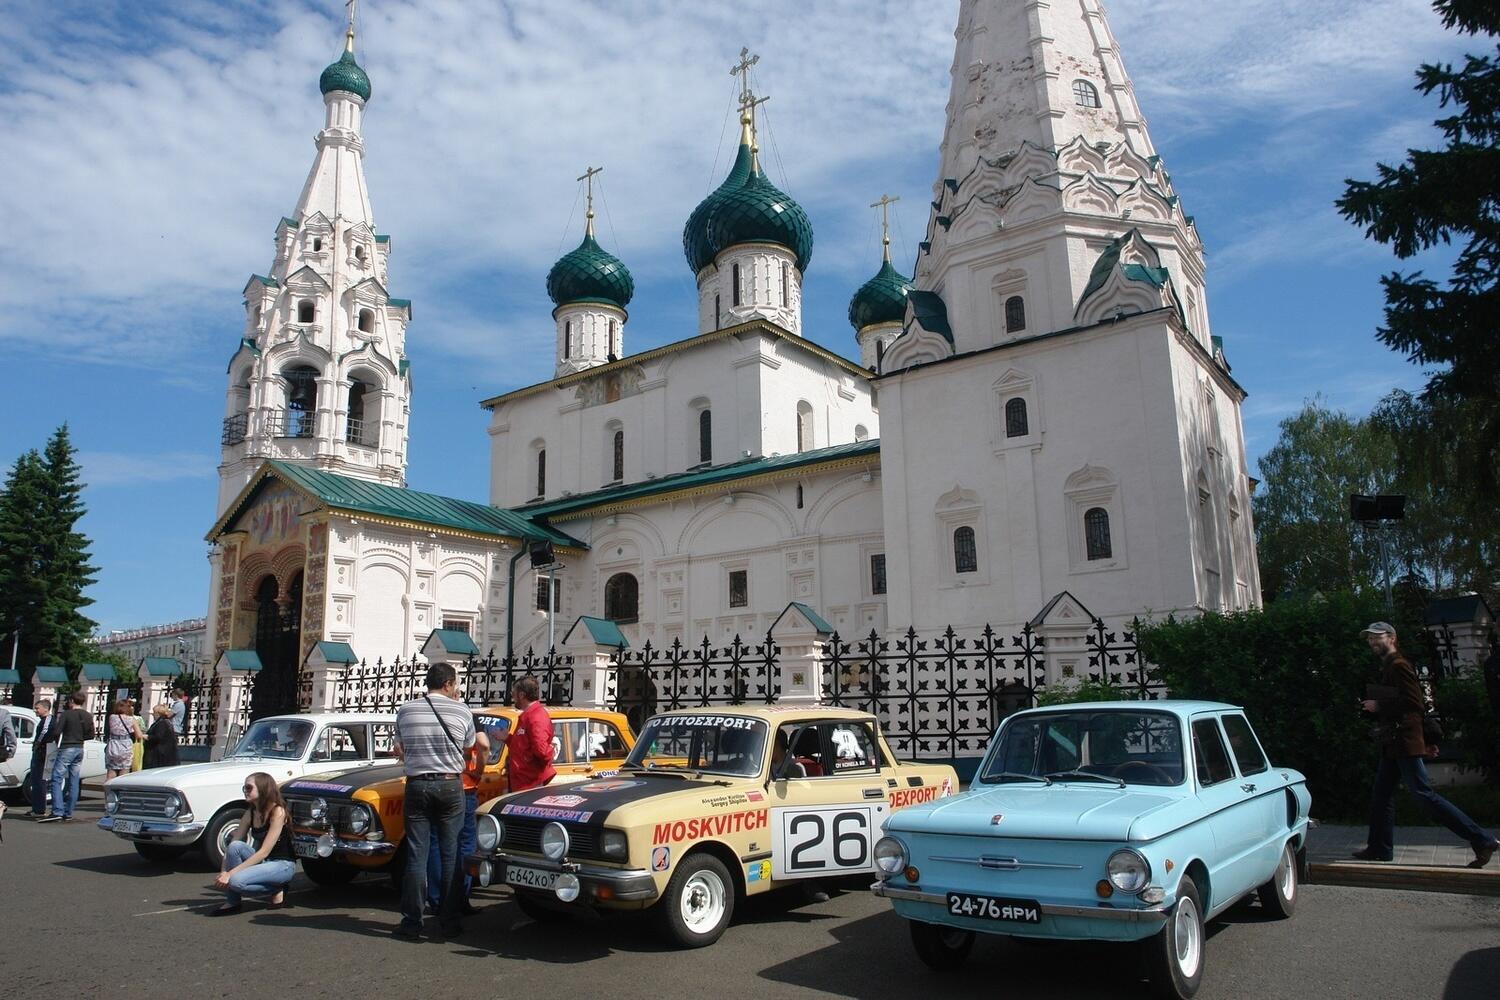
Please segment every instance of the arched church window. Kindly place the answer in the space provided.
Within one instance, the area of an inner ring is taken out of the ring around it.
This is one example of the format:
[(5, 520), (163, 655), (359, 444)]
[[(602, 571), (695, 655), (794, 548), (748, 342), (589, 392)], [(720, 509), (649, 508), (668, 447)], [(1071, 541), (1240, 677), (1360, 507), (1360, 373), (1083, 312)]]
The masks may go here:
[(811, 405), (806, 401), (798, 401), (796, 415), (796, 449), (799, 453), (814, 448), (813, 421), (813, 413)]
[(712, 462), (712, 422), (711, 411), (705, 408), (698, 413), (698, 444), (699, 462), (706, 464)]
[(1108, 559), (1112, 558), (1112, 545), (1108, 511), (1101, 507), (1088, 508), (1084, 515), (1085, 538), (1087, 559), (1091, 561)]
[(869, 436), (868, 428), (862, 424), (857, 424), (854, 429), (854, 438), (856, 442), (860, 442), (868, 440)]
[(350, 385), (346, 423), (346, 442), (368, 447), (377, 446), (379, 421), (377, 385), (356, 377)]
[(1026, 319), (1024, 301), (1022, 297), (1018, 295), (1009, 297), (1005, 303), (1005, 323), (1007, 332), (1015, 333), (1024, 330), (1026, 326)]
[(365, 262), (365, 252), (363, 246), (357, 245), (353, 249), (353, 255), (356, 261), (362, 266)]
[(1072, 89), (1075, 99), (1075, 104), (1085, 108), (1099, 108), (1101, 104), (1097, 90), (1092, 84), (1084, 80), (1075, 80), (1072, 85)]
[(732, 266), (732, 303), (735, 307), (741, 305), (741, 266), (737, 263)]
[(322, 251), (322, 241), (321, 237), (314, 237), (312, 240), (312, 252), (317, 253)]
[(784, 309), (789, 306), (789, 265), (784, 260), (781, 264), (781, 305)]
[(545, 496), (546, 490), (546, 449), (542, 448), (537, 451), (536, 470), (536, 496)]
[(358, 319), (358, 328), (361, 332), (368, 333), (374, 333), (374, 320), (375, 318), (373, 310), (367, 309), (362, 309), (359, 314)]
[(1025, 398), (1016, 397), (1009, 400), (1005, 405), (1005, 426), (1007, 438), (1024, 437), (1029, 433), (1029, 427)]
[(571, 321), (566, 321), (565, 326), (563, 342), (563, 357), (565, 360), (571, 357)]
[(721, 296), (716, 292), (714, 306), (714, 330), (721, 328)]
[(287, 404), (285, 432), (283, 436), (301, 438), (313, 437), (318, 402), (317, 397), (317, 371), (309, 366), (299, 366), (284, 371), (283, 376), (287, 384)]
[(639, 614), (638, 582), (631, 573), (617, 573), (609, 578), (605, 586), (604, 598), (605, 618), (620, 624), (638, 622)]
[(885, 352), (886, 344), (885, 340), (876, 340), (876, 371), (879, 372), (883, 365), (883, 357)]
[(612, 480), (618, 482), (624, 479), (624, 430), (615, 430), (612, 439)]
[(799, 483), (796, 487), (795, 498), (795, 504), (797, 509), (803, 509), (804, 505), (804, 487)]
[(315, 303), (311, 300), (301, 300), (298, 305), (298, 323), (315, 323), (316, 309)]
[(977, 549), (975, 531), (973, 527), (965, 525), (957, 528), (953, 534), (954, 556), (955, 573), (972, 573), (977, 572)]
[(609, 330), (609, 341), (610, 345), (609, 352), (617, 357), (622, 354), (621, 345), (617, 344), (618, 322), (611, 318)]

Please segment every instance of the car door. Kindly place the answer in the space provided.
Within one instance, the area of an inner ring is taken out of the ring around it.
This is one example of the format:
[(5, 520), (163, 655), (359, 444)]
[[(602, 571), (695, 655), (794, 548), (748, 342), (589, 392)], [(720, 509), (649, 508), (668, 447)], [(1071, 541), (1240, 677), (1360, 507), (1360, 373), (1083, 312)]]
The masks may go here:
[(1248, 721), (1242, 713), (1223, 713), (1220, 720), (1239, 773), (1241, 789), (1251, 800), (1247, 805), (1257, 829), (1256, 866), (1259, 873), (1257, 885), (1271, 878), (1279, 861), (1288, 831), (1286, 801), (1282, 791), (1283, 784), (1271, 769), (1265, 754)]
[(13, 713), (11, 717), (13, 731), (16, 738), (16, 749), (10, 760), (0, 764), (0, 768), (6, 772), (5, 784), (13, 786), (22, 782), (28, 775), (31, 759), (35, 729), (35, 723), (31, 718)]
[(1215, 846), (1214, 857), (1206, 859), (1214, 894), (1206, 908), (1212, 909), (1243, 894), (1256, 884), (1252, 879), (1257, 869), (1257, 850), (1261, 837), (1252, 791), (1246, 792), (1232, 761), (1216, 715), (1201, 715), (1191, 719), (1191, 726), (1196, 787)]
[(370, 729), (368, 723), (333, 723), (325, 726), (313, 742), (307, 760), (306, 771), (339, 771), (371, 766), (372, 762)]
[(872, 848), (889, 808), (886, 799), (887, 781), (892, 777), (893, 765), (885, 756), (868, 721), (837, 719), (784, 726), (791, 759), (806, 773), (804, 777), (772, 777), (768, 784), (771, 817), (771, 877), (776, 881), (838, 876), (874, 871)]

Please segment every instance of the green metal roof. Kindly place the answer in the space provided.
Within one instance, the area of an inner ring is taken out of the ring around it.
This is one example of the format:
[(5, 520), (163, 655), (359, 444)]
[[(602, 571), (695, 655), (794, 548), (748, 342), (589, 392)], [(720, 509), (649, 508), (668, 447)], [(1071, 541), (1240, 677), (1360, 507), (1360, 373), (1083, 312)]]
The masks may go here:
[(176, 676), (182, 672), (182, 665), (180, 661), (169, 657), (145, 657), (141, 662), (149, 676), (158, 677), (167, 677)]
[(410, 308), (411, 304), (410, 299), (398, 298), (391, 298), (387, 297), (387, 305), (403, 308)]
[(567, 644), (574, 631), (581, 626), (585, 629), (592, 642), (597, 645), (618, 648), (629, 648), (629, 642), (615, 622), (607, 619), (589, 616), (580, 616), (562, 640), (563, 644)]
[(423, 645), (423, 649), (434, 640), (438, 641), (446, 652), (461, 655), (480, 656), (481, 652), (468, 633), (460, 630), (452, 629), (434, 629)]
[(337, 61), (325, 68), (320, 76), (319, 85), (321, 93), (327, 94), (336, 90), (355, 94), (367, 102), (371, 95), (371, 88), (368, 76), (356, 62), (352, 51), (346, 50)]
[(296, 229), (300, 227), (300, 222), (289, 217), (282, 217), (281, 223), (292, 229)]
[[(1102, 251), (1091, 272), (1090, 278), (1079, 300), (1080, 304), (1102, 287), (1117, 264), (1124, 244), (1138, 230), (1133, 230), (1113, 241)], [(1165, 287), (1169, 281), (1168, 269), (1131, 263), (1123, 266), (1122, 272), (1128, 280), (1145, 282), (1158, 288)]]
[(253, 650), (243, 649), (238, 650), (232, 649), (224, 651), (222, 655), (229, 668), (235, 670), (258, 671), (262, 669), (262, 665), (257, 653)]
[(315, 645), (316, 649), (327, 663), (348, 665), (360, 662), (351, 647), (347, 642), (319, 641)]
[(600, 246), (591, 232), (586, 233), (580, 245), (559, 259), (550, 270), (546, 280), (547, 293), (556, 306), (581, 302), (602, 302), (624, 309), (633, 296), (634, 288), (633, 278), (623, 262)]
[(912, 306), (915, 322), (925, 330), (941, 335), (951, 344), (954, 342), (946, 311), (946, 304), (935, 292), (910, 289), (907, 294)]
[(80, 672), (80, 679), (96, 681), (112, 680), (117, 677), (113, 664), (97, 663), (84, 663)]
[(774, 631), (776, 626), (789, 610), (795, 609), (805, 617), (815, 630), (822, 634), (831, 634), (835, 631), (831, 625), (809, 605), (801, 602), (791, 602), (772, 624), (770, 631)]
[(717, 189), (709, 194), (691, 213), (684, 227), (683, 241), (684, 253), (695, 275), (714, 261), (715, 252), (708, 238), (708, 220), (725, 193), (743, 186), (751, 172), (752, 155), (749, 143), (742, 141), (729, 174)]
[(34, 668), (33, 683), (56, 685), (69, 683), (70, 678), (65, 668), (59, 666), (39, 665)]
[(0, 669), (0, 685), (17, 685), (21, 683), (21, 679), (19, 670), (10, 669)]
[(272, 278), (258, 274), (252, 274), (250, 281), (257, 282), (272, 288), (276, 288), (280, 287), (278, 282)]
[(210, 533), (210, 539), (227, 529), (256, 495), (264, 478), (271, 475), (311, 495), (317, 503), (343, 512), (378, 516), (419, 525), (453, 529), (474, 534), (531, 541), (546, 541), (576, 549), (588, 547), (560, 531), (533, 522), (528, 515), (483, 504), (343, 476), (333, 473), (273, 461), (266, 464)]
[(773, 472), (788, 470), (835, 460), (875, 454), (879, 452), (879, 439), (868, 440), (786, 455), (746, 459), (736, 462), (603, 489), (556, 500), (539, 502), (516, 508), (516, 513), (538, 518), (552, 517), (569, 511), (703, 486), (729, 482)]
[(885, 323), (899, 323), (904, 320), (908, 294), (912, 286), (912, 280), (898, 272), (889, 260), (885, 260), (877, 274), (858, 289), (851, 299), (848, 309), (848, 319), (857, 332), (871, 325)]
[(787, 248), (796, 255), (798, 271), (805, 272), (813, 249), (813, 230), (808, 216), (797, 202), (779, 189), (755, 166), (742, 187), (725, 191), (707, 217), (707, 237), (714, 256), (732, 246), (756, 242), (773, 243)]
[(376, 243), (379, 244), (390, 243), (390, 236), (385, 234), (376, 234), (374, 237)]

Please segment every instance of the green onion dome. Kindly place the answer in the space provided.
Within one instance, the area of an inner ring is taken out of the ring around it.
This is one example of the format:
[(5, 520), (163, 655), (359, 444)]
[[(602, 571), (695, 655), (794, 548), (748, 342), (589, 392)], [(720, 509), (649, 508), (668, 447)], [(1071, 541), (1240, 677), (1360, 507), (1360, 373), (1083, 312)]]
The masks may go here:
[(334, 91), (341, 91), (354, 94), (367, 102), (371, 94), (371, 86), (367, 74), (356, 62), (352, 51), (347, 49), (339, 59), (325, 68), (320, 77), (319, 84), (321, 93), (326, 95)]
[(547, 293), (556, 306), (580, 302), (600, 302), (624, 309), (633, 296), (634, 287), (632, 275), (620, 260), (600, 247), (590, 229), (578, 247), (558, 260), (546, 278)]
[(912, 286), (912, 280), (900, 274), (893, 266), (889, 260), (885, 260), (877, 274), (858, 289), (851, 299), (848, 310), (849, 321), (857, 331), (876, 324), (904, 322), (907, 302), (907, 295)]
[(813, 228), (805, 212), (797, 202), (774, 186), (758, 168), (753, 166), (749, 178), (738, 188), (724, 192), (707, 218), (707, 234), (714, 256), (732, 246), (755, 242), (773, 243), (789, 249), (795, 256), (798, 270), (805, 273), (813, 247)]
[(709, 240), (708, 222), (720, 202), (726, 194), (743, 186), (750, 176), (753, 159), (749, 143), (742, 140), (736, 159), (728, 175), (720, 186), (711, 193), (694, 209), (686, 223), (683, 235), (684, 253), (695, 275), (712, 263), (716, 253)]

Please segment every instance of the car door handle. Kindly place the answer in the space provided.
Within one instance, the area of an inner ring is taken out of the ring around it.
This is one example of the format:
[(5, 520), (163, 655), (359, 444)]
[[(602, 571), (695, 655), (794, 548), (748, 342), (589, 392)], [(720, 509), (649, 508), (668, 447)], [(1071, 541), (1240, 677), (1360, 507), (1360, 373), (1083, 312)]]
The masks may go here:
[(1254, 792), (1257, 786), (1252, 783), (1245, 783), (1240, 786), (1244, 792), (1249, 793)]
[(885, 798), (885, 790), (878, 788), (867, 788), (863, 790), (863, 797), (866, 799), (881, 799)]

